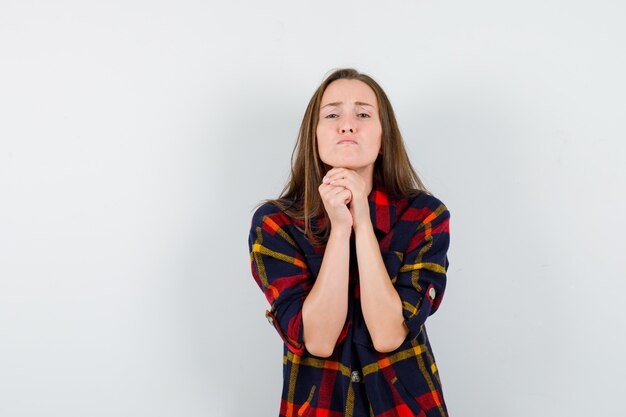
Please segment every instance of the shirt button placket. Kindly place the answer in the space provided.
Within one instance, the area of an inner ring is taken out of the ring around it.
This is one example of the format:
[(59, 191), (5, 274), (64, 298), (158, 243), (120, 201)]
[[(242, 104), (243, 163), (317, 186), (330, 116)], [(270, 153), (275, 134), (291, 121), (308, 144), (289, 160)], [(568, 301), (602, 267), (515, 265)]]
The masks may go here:
[(357, 383), (361, 381), (361, 376), (359, 372), (360, 371), (354, 370), (351, 374), (351, 378), (352, 382), (357, 382)]

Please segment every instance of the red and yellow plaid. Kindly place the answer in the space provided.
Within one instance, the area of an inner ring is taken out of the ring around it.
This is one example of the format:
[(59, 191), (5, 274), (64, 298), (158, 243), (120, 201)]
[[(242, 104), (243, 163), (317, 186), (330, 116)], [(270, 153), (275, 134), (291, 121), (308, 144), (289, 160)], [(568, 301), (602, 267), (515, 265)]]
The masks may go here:
[(371, 218), (388, 273), (403, 303), (404, 322), (409, 332), (404, 342), (394, 351), (385, 353), (375, 350), (360, 308), (357, 264), (355, 260), (354, 234), (351, 239), (350, 293), (347, 319), (331, 357), (324, 358), (309, 354), (302, 340), (302, 306), (318, 275), (325, 248), (313, 247), (295, 227), (294, 220), (269, 203), (257, 208), (252, 218), (249, 239), (251, 270), (255, 281), (271, 305), (265, 314), (284, 342), (283, 369), (284, 380), (279, 415), (285, 417), (418, 417), (448, 416), (440, 378), (425, 326), (425, 320), (439, 308), (446, 285), (446, 274), (449, 264), (447, 254), (449, 243), (449, 210), (439, 199), (425, 192), (413, 198), (393, 199), (382, 186), (376, 186), (368, 196)]

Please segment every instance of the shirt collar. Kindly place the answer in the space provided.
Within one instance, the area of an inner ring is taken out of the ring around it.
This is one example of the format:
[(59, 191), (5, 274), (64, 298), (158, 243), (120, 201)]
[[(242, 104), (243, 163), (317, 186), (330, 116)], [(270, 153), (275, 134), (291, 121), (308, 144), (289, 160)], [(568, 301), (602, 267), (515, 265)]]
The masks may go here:
[(374, 228), (386, 233), (388, 233), (395, 220), (395, 201), (387, 192), (384, 185), (374, 185), (368, 197), (371, 221)]

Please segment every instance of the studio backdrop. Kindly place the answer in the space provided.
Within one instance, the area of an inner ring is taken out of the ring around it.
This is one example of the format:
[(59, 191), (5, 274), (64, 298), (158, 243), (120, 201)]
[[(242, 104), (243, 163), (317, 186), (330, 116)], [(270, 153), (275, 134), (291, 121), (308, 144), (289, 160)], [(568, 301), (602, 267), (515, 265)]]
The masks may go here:
[(283, 342), (264, 317), (268, 302), (252, 278), (247, 240), (253, 208), (263, 199), (277, 197), (288, 179), (292, 152), (306, 106), (317, 85), (334, 68), (352, 67), (376, 78), (391, 99), (412, 164), (427, 187), (451, 212), (446, 297), (426, 323), (451, 417), (620, 415), (626, 368), (624, 243), (626, 202), (625, 143), (626, 5), (616, 1), (315, 1), (128, 1), (25, 1), (0, 3), (0, 416), (152, 416), (220, 417), (277, 416), (281, 392)]

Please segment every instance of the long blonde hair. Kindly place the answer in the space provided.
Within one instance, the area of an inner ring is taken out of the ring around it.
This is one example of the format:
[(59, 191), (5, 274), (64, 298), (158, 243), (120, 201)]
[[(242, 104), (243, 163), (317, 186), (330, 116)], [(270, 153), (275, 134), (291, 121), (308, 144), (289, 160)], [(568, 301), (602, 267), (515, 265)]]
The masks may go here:
[(319, 110), (322, 97), (329, 84), (339, 79), (355, 79), (366, 83), (376, 94), (382, 128), (382, 137), (380, 153), (374, 163), (373, 180), (373, 187), (383, 186), (390, 196), (397, 199), (414, 196), (421, 193), (432, 194), (426, 188), (410, 163), (391, 103), (378, 83), (369, 76), (351, 68), (343, 68), (335, 70), (324, 79), (311, 98), (305, 112), (291, 159), (291, 174), (279, 197), (275, 199), (264, 199), (256, 207), (266, 203), (273, 204), (286, 214), (296, 220), (296, 224), (304, 225), (304, 229), (296, 226), (312, 244), (326, 244), (330, 231), (330, 222), (322, 201), (318, 188), (327, 170), (327, 165), (321, 160), (318, 152), (316, 131), (319, 118)]

